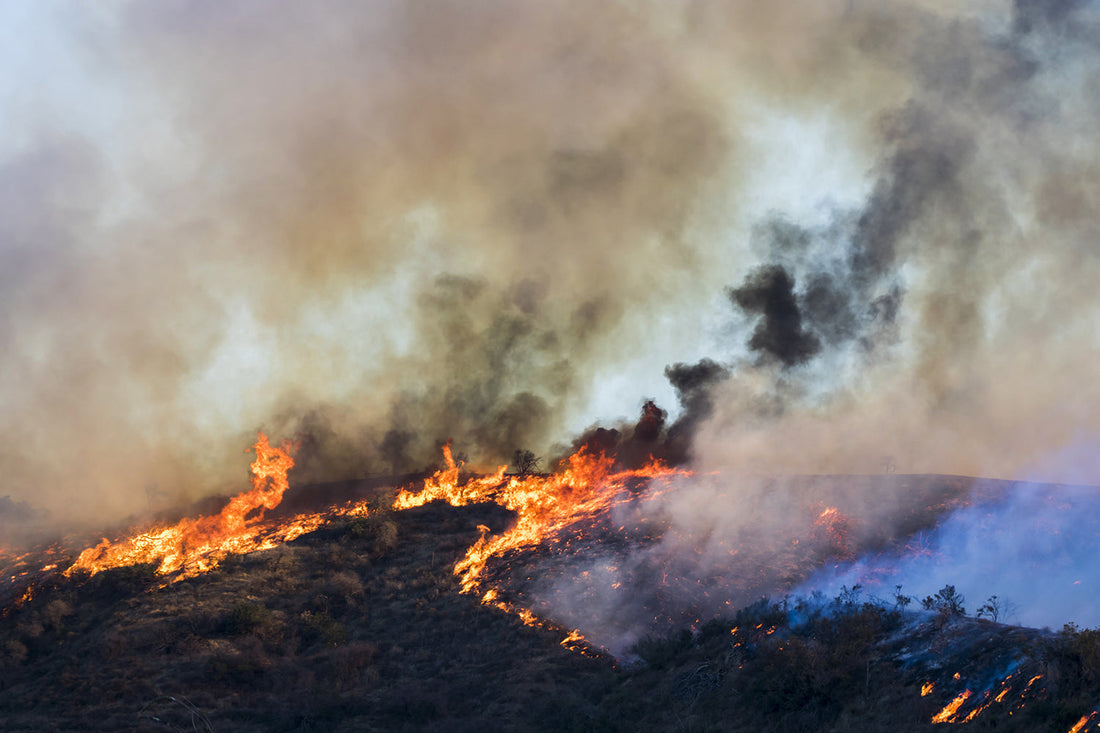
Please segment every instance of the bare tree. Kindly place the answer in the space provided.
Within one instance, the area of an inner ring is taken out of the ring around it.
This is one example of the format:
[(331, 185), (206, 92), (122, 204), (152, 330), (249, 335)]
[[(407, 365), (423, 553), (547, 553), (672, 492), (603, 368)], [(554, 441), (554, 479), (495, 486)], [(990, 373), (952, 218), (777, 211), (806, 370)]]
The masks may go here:
[(542, 460), (531, 451), (522, 449), (516, 449), (513, 456), (512, 465), (513, 472), (519, 475), (527, 475), (534, 472)]
[(1016, 606), (1012, 602), (1001, 598), (994, 594), (989, 597), (985, 603), (978, 610), (976, 615), (980, 618), (985, 617), (996, 623), (1005, 617), (1014, 612)]

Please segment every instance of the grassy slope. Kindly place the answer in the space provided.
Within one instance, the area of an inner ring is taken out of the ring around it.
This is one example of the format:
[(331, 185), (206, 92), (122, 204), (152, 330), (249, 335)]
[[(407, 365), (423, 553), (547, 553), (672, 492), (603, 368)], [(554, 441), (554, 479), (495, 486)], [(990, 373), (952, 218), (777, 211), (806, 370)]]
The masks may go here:
[[(899, 631), (899, 617), (881, 610), (855, 607), (837, 620), (821, 619), (798, 632), (786, 628), (733, 647), (729, 629), (753, 622), (783, 626), (785, 615), (764, 604), (741, 613), (741, 618), (712, 623), (699, 634), (653, 639), (639, 648), (648, 663), (627, 669), (561, 648), (561, 631), (525, 627), (517, 620), (458, 593), (451, 567), (478, 535), (477, 524), (501, 528), (510, 516), (495, 507), (430, 507), (341, 522), (274, 550), (234, 559), (211, 574), (158, 589), (150, 567), (123, 569), (49, 587), (0, 622), (0, 729), (7, 731), (92, 730), (201, 730), (205, 720), (213, 731), (523, 730), (830, 731), (921, 731), (934, 729), (927, 721), (945, 703), (942, 695), (920, 698), (920, 677), (885, 642)], [(998, 730), (1063, 730), (1096, 688), (1082, 682), (1070, 700), (1012, 719), (997, 715)], [(1035, 635), (1013, 641), (989, 632), (987, 647), (1033, 644)], [(924, 628), (929, 650), (947, 642), (951, 631)], [(1060, 668), (1068, 671), (1081, 655), (1068, 648)]]

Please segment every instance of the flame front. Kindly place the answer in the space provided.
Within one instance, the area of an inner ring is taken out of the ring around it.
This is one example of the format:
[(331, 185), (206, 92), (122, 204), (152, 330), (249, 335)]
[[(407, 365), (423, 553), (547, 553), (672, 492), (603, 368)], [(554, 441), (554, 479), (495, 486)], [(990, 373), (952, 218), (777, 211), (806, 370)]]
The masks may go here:
[[(528, 626), (541, 623), (532, 612), (500, 599), (496, 588), (483, 589), (482, 574), (489, 560), (511, 551), (544, 544), (555, 545), (558, 531), (577, 521), (591, 517), (627, 500), (626, 485), (632, 479), (659, 479), (688, 473), (652, 461), (641, 469), (613, 471), (614, 459), (601, 453), (595, 454), (583, 448), (566, 459), (562, 471), (548, 475), (506, 476), (502, 465), (494, 474), (460, 483), (460, 471), (447, 444), (443, 449), (446, 467), (427, 479), (419, 493), (401, 490), (394, 501), (394, 509), (408, 509), (435, 500), (443, 500), (455, 506), (473, 503), (493, 502), (517, 513), (516, 522), (508, 529), (490, 538), (488, 528), (482, 527), (482, 534), (455, 567), (455, 574), (459, 576), (462, 593), (481, 593), (481, 602), (518, 615)], [(581, 639), (580, 633), (574, 629), (563, 642), (570, 646)]]
[[(278, 506), (288, 486), (287, 472), (295, 465), (290, 453), (296, 446), (285, 440), (280, 448), (269, 445), (267, 436), (261, 433), (255, 445), (256, 458), (250, 466), (252, 489), (234, 496), (218, 515), (183, 520), (172, 526), (155, 529), (115, 543), (105, 539), (98, 545), (85, 549), (64, 575), (71, 576), (80, 570), (94, 574), (111, 568), (146, 563), (159, 562), (157, 572), (163, 575), (178, 573), (176, 580), (197, 575), (216, 567), (228, 554), (239, 554), (267, 548), (308, 531), (297, 522), (292, 523), (276, 536), (261, 535), (259, 524), (265, 510)], [(309, 516), (298, 517), (309, 525)]]

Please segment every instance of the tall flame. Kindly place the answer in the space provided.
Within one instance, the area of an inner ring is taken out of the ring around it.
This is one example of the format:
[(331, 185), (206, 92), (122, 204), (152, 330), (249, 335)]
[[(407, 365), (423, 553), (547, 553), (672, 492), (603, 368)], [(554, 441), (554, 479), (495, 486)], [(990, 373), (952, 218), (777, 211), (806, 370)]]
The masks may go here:
[[(271, 546), (290, 537), (260, 537), (259, 524), (265, 511), (278, 505), (288, 487), (287, 472), (295, 465), (290, 453), (296, 447), (289, 441), (284, 441), (280, 448), (271, 446), (266, 435), (260, 433), (254, 447), (256, 458), (250, 466), (252, 489), (233, 497), (219, 514), (193, 519), (184, 519), (172, 526), (155, 529), (115, 543), (105, 538), (100, 544), (84, 550), (64, 574), (68, 577), (81, 570), (94, 574), (107, 569), (143, 563), (159, 562), (157, 570), (160, 574), (179, 574), (176, 579), (191, 577), (216, 567), (227, 555), (254, 551)], [(302, 532), (289, 527), (289, 532)]]

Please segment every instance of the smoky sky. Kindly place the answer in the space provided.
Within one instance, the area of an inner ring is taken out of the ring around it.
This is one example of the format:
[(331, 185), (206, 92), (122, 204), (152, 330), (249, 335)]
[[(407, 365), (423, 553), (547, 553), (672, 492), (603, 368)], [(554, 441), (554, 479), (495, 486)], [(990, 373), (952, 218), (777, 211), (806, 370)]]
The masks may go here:
[[(41, 43), (7, 43), (11, 71), (0, 86), (12, 131), (0, 148), (0, 495), (58, 521), (113, 519), (243, 485), (256, 430), (303, 441), (293, 482), (412, 470), (430, 464), (447, 438), (478, 467), (505, 463), (517, 448), (548, 456), (594, 422), (634, 419), (655, 394), (671, 428), (690, 414), (691, 454), (705, 467), (769, 471), (869, 471), (889, 455), (905, 470), (1012, 476), (1095, 431), (1098, 277), (1095, 3), (794, 2), (777, 9), (750, 3), (325, 2), (303, 5), (234, 0), (226, 3), (122, 3), (78, 11), (45, 2), (34, 16)], [(707, 359), (721, 368), (696, 389), (675, 366)]]

